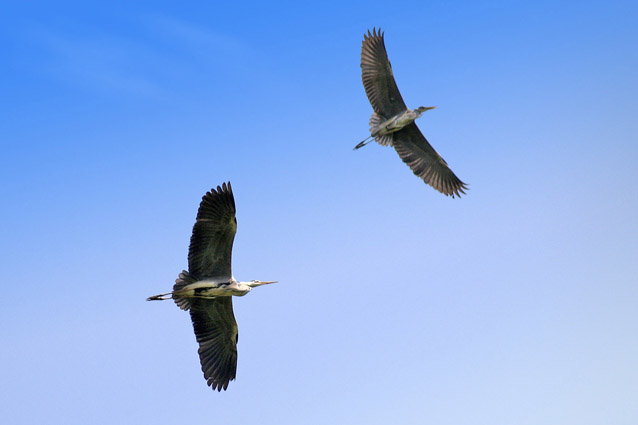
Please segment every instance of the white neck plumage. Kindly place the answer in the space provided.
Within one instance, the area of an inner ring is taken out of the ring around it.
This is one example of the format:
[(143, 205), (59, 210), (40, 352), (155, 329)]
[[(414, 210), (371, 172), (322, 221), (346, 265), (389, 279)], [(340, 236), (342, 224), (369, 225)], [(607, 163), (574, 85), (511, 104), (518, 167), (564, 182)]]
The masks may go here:
[(248, 288), (248, 291), (249, 290), (255, 287), (267, 284), (277, 283), (277, 281), (267, 281), (251, 280), (253, 281), (245, 282), (238, 282), (238, 286), (241, 288)]

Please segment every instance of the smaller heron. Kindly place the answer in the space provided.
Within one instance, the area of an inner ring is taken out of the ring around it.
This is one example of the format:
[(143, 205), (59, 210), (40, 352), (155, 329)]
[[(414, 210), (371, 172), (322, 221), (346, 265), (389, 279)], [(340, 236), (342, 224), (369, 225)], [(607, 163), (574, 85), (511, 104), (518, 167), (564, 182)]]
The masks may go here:
[(393, 146), (403, 161), (410, 167), (414, 174), (421, 178), (432, 187), (447, 196), (455, 197), (465, 193), (467, 186), (455, 175), (446, 162), (430, 144), (420, 131), (415, 122), (424, 112), (436, 108), (422, 106), (413, 110), (407, 107), (396, 84), (384, 42), (384, 34), (379, 30), (373, 29), (372, 33), (364, 34), (361, 55), (362, 81), (368, 98), (374, 110), (369, 122), (371, 135), (355, 146), (355, 150), (364, 146), (373, 139), (383, 146)]
[(214, 390), (226, 390), (230, 381), (236, 378), (238, 330), (232, 307), (232, 296), (244, 296), (255, 287), (277, 282), (253, 280), (249, 282), (238, 282), (231, 274), (231, 261), (232, 247), (237, 227), (235, 205), (231, 186), (229, 182), (206, 193), (202, 199), (190, 241), (188, 260), (188, 270), (180, 273), (171, 292), (148, 297), (146, 301), (173, 299), (181, 309), (189, 311), (199, 347), (198, 351), (202, 370), (207, 383)]

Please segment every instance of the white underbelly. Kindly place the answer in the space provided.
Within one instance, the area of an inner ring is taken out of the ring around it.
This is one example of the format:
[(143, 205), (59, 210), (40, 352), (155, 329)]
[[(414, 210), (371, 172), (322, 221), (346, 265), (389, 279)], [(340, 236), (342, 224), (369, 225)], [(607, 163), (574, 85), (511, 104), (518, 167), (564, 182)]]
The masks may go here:
[(244, 295), (246, 291), (241, 291), (234, 279), (210, 279), (196, 282), (188, 285), (173, 294), (182, 297), (189, 297), (212, 298), (224, 296), (240, 295)]
[(389, 134), (397, 131), (414, 121), (413, 117), (409, 113), (404, 112), (386, 121), (381, 123), (373, 133), (372, 132), (373, 136), (379, 136)]

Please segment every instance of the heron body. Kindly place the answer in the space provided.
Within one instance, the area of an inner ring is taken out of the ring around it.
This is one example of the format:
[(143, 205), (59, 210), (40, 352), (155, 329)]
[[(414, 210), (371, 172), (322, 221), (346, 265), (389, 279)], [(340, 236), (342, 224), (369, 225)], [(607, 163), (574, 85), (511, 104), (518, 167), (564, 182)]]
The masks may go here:
[(232, 307), (232, 296), (244, 296), (255, 287), (276, 282), (255, 280), (248, 282), (239, 282), (231, 274), (231, 261), (232, 247), (237, 225), (235, 214), (235, 203), (230, 183), (225, 183), (203, 195), (191, 237), (188, 258), (188, 271), (182, 271), (178, 276), (171, 292), (148, 297), (148, 301), (172, 299), (183, 310), (189, 311), (194, 330), (199, 347), (198, 351), (202, 370), (207, 383), (214, 390), (226, 390), (230, 381), (236, 378), (238, 330)]
[(180, 289), (172, 291), (172, 298), (195, 298), (193, 297), (213, 299), (222, 296), (244, 296), (253, 289), (247, 282), (239, 282), (231, 276), (229, 279), (221, 278), (214, 278), (201, 280), (187, 285)]
[(396, 84), (391, 65), (388, 59), (384, 41), (384, 34), (379, 30), (374, 29), (364, 34), (361, 55), (362, 81), (368, 98), (374, 111), (370, 119), (370, 136), (358, 144), (354, 149), (359, 149), (373, 139), (383, 146), (392, 146), (414, 173), (435, 189), (447, 196), (455, 197), (465, 193), (468, 186), (456, 176), (438, 152), (432, 147), (416, 125), (415, 121), (422, 113), (435, 107), (420, 107), (412, 110), (407, 107)]
[(384, 145), (392, 142), (392, 138), (383, 138), (382, 136), (390, 134), (400, 130), (420, 117), (425, 110), (433, 109), (436, 107), (420, 107), (414, 110), (408, 108), (404, 111), (382, 122), (383, 118), (373, 112), (370, 122), (370, 128), (371, 136), (379, 143)]

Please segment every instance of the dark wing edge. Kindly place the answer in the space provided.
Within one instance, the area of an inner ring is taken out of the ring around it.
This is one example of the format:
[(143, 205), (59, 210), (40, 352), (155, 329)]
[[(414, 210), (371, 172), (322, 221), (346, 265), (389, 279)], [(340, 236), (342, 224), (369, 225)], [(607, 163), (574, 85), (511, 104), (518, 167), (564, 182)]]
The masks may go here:
[(208, 385), (214, 390), (226, 390), (230, 381), (236, 378), (238, 330), (232, 307), (232, 297), (220, 297), (215, 299), (208, 299), (194, 298), (191, 302), (190, 313), (196, 338), (199, 345), (198, 353), (200, 358), (201, 368)]
[(190, 242), (188, 258), (189, 273), (196, 279), (208, 277), (231, 276), (231, 260), (233, 243), (237, 228), (235, 203), (230, 182), (217, 186), (216, 190), (212, 189), (204, 195), (200, 204)]
[(449, 167), (446, 162), (428, 142), (414, 122), (393, 134), (393, 145), (401, 158), (411, 169), (413, 173), (422, 179), (432, 187), (447, 196), (456, 197), (460, 197), (468, 188), (466, 184), (459, 179)]
[(362, 79), (366, 94), (375, 112), (387, 119), (407, 109), (395, 81), (384, 43), (384, 33), (379, 29), (373, 28), (372, 34), (369, 30), (365, 35), (362, 43), (361, 58)]

